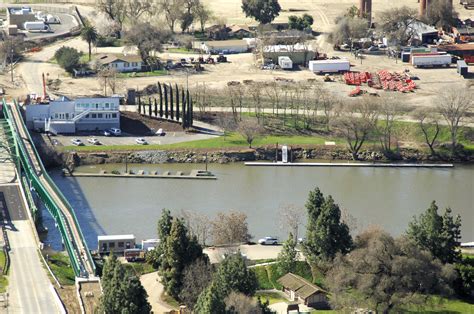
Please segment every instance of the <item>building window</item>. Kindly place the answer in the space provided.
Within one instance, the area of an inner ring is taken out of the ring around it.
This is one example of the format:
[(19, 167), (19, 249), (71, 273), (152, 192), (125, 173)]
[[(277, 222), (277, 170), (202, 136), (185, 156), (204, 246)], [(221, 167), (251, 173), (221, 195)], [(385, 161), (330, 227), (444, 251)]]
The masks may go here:
[(105, 103), (105, 108), (109, 108), (109, 103)]
[(89, 116), (91, 115), (87, 114), (86, 117), (88, 119), (91, 117)]
[(131, 65), (127, 62), (125, 62), (124, 65), (124, 67), (128, 67)]
[(56, 112), (54, 115), (55, 120), (56, 119), (58, 119), (58, 114)]
[(95, 105), (96, 110), (97, 109), (99, 108), (99, 104), (97, 102)]
[(69, 113), (65, 113), (65, 119), (69, 119)]
[(119, 248), (123, 248), (124, 246), (124, 242), (118, 242), (118, 246)]
[(100, 112), (98, 115), (98, 118), (102, 118), (103, 116), (102, 112), (101, 114)]
[(96, 118), (97, 115), (94, 113), (90, 115), (93, 117), (91, 118)]
[(113, 113), (112, 116), (112, 118), (117, 118), (117, 114), (115, 113)]
[(115, 243), (111, 242), (110, 244), (109, 242), (109, 249), (111, 249), (115, 248)]

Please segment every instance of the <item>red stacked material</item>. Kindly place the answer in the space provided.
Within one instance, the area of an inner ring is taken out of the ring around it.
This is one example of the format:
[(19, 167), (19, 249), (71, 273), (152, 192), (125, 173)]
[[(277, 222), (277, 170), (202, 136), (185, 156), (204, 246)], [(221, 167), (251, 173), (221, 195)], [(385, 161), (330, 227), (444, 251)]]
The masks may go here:
[[(347, 85), (353, 85), (360, 86), (364, 83), (367, 83), (369, 87), (377, 89), (381, 89), (393, 91), (406, 92), (411, 92), (416, 88), (416, 84), (404, 73), (393, 73), (386, 70), (382, 70), (372, 74), (368, 72), (346, 72), (344, 75), (344, 79)], [(349, 94), (351, 97), (356, 96), (361, 94), (360, 88), (357, 88)]]
[(357, 72), (345, 72), (344, 77), (346, 84), (351, 85), (360, 85), (363, 83), (367, 83), (372, 77), (370, 73), (368, 72), (361, 72), (363, 73)]

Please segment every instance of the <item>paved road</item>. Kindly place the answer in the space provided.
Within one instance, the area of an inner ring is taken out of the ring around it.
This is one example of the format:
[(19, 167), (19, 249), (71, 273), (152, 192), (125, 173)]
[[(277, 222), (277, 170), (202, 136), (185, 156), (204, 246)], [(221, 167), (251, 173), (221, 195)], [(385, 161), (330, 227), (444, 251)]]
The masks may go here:
[(6, 226), (11, 248), (10, 254), (11, 260), (11, 265), (9, 277), (9, 304), (8, 313), (60, 313), (51, 289), (51, 283), (47, 276), (46, 271), (41, 263), (32, 228), (33, 227), (27, 217), (27, 214), (17, 186), (10, 185), (8, 186), (0, 186), (0, 208), (4, 209), (8, 209), (10, 219)]

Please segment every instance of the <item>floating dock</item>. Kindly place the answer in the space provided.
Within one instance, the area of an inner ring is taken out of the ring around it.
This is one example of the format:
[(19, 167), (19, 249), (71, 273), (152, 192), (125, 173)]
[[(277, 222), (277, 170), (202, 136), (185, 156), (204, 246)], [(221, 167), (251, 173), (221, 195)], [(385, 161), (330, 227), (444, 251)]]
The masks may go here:
[(136, 172), (127, 172), (123, 173), (119, 172), (109, 172), (102, 170), (98, 173), (76, 172), (71, 173), (65, 170), (63, 172), (64, 176), (73, 177), (89, 177), (112, 178), (139, 178), (172, 179), (188, 179), (211, 180), (215, 180), (218, 178), (209, 171), (203, 170), (193, 170), (188, 174), (178, 171), (174, 174), (168, 171), (161, 173), (157, 171), (145, 172), (144, 170), (140, 170)]
[(273, 162), (245, 162), (245, 166), (255, 166), (278, 167), (367, 167), (390, 168), (453, 168), (455, 164), (429, 163), (365, 163), (349, 162), (345, 163), (341, 162), (336, 163), (312, 162), (291, 163)]

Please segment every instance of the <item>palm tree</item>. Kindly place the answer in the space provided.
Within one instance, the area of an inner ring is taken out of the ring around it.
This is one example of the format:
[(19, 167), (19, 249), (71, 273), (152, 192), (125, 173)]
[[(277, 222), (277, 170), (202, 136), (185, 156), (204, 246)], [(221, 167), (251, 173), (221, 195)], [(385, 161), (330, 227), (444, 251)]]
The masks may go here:
[(81, 37), (86, 41), (87, 41), (89, 48), (89, 61), (91, 61), (91, 52), (92, 44), (97, 42), (98, 34), (96, 30), (92, 25), (88, 24), (86, 24), (83, 28), (81, 32)]

